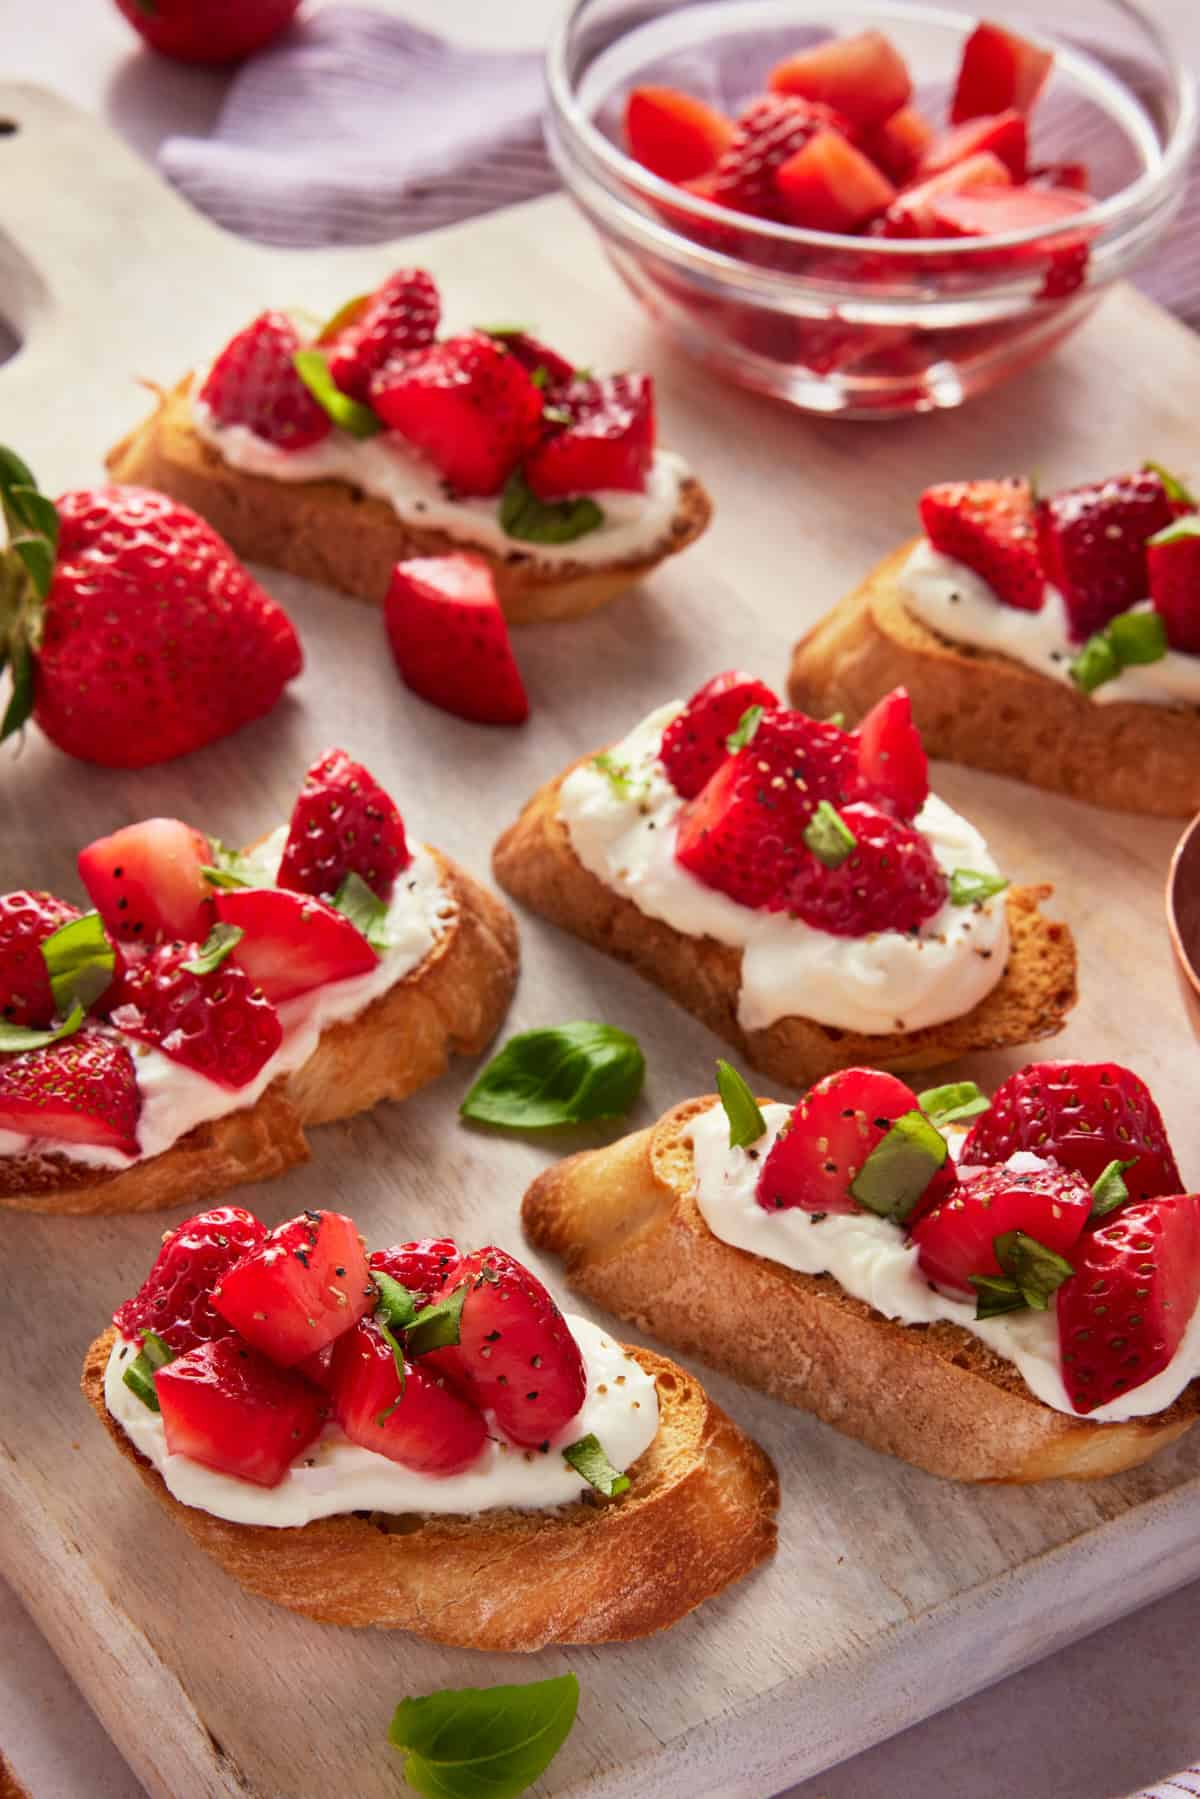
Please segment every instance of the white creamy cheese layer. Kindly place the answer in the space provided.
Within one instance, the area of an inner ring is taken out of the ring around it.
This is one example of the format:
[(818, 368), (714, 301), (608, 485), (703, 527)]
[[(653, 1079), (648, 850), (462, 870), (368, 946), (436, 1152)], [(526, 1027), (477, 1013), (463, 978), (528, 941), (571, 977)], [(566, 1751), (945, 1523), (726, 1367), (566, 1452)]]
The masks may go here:
[[(797, 1208), (769, 1212), (758, 1204), (754, 1193), (762, 1163), (792, 1110), (781, 1103), (763, 1107), (767, 1133), (749, 1150), (729, 1146), (729, 1122), (720, 1103), (694, 1119), (689, 1130), (695, 1157), (697, 1207), (715, 1237), (808, 1275), (827, 1273), (848, 1293), (887, 1317), (909, 1325), (948, 1321), (975, 1335), (1016, 1368), (1034, 1396), (1056, 1410), (1076, 1416), (1063, 1383), (1054, 1298), (1045, 1312), (1030, 1310), (977, 1322), (973, 1301), (957, 1300), (932, 1288), (917, 1264), (917, 1251), (895, 1224), (865, 1211), (819, 1217)], [(1116, 1422), (1167, 1410), (1200, 1371), (1200, 1306), (1170, 1364), (1151, 1380), (1086, 1415), (1096, 1422)], [(1020, 1167), (1041, 1166), (1036, 1157), (1022, 1156)]]
[[(856, 939), (826, 933), (784, 913), (774, 914), (744, 906), (700, 881), (674, 859), (676, 823), (683, 804), (658, 757), (664, 730), (683, 705), (675, 700), (653, 712), (610, 752), (611, 764), (629, 772), (619, 785), (589, 762), (574, 770), (563, 784), (558, 807), (576, 854), (588, 870), (651, 916), (692, 937), (708, 936), (743, 951), (738, 1019), (745, 1030), (763, 1029), (781, 1017), (800, 1015), (832, 1027), (879, 1035), (918, 1029), (966, 1014), (1001, 980), (1008, 959), (1009, 933), (1003, 893), (979, 907), (946, 905), (914, 936), (891, 930)], [(998, 870), (980, 833), (932, 794), (916, 820), (946, 874), (963, 867), (992, 874)]]
[[(332, 1023), (352, 1019), (421, 963), (456, 915), (456, 903), (443, 887), (435, 858), (425, 846), (415, 845), (410, 863), (397, 877), (383, 926), (388, 942), (374, 970), (314, 989), (278, 1006), (284, 1041), (252, 1083), (231, 1091), (146, 1044), (114, 1030), (110, 1034), (125, 1043), (133, 1058), (141, 1099), (138, 1133), (141, 1157), (130, 1157), (105, 1147), (0, 1131), (0, 1157), (49, 1152), (92, 1167), (121, 1170), (164, 1151), (198, 1125), (255, 1104), (272, 1081), (301, 1067), (315, 1051), (321, 1032)], [(287, 836), (287, 826), (281, 826), (258, 847), (251, 860), (259, 879), (273, 884)]]
[(649, 1446), (657, 1433), (659, 1413), (655, 1382), (612, 1338), (583, 1317), (567, 1314), (567, 1323), (584, 1357), (588, 1385), (584, 1404), (547, 1451), (521, 1449), (504, 1438), (489, 1415), (489, 1437), (476, 1463), (462, 1473), (441, 1477), (416, 1472), (347, 1440), (333, 1423), (275, 1488), (265, 1488), (167, 1452), (162, 1417), (145, 1406), (123, 1382), (123, 1369), (137, 1348), (117, 1337), (105, 1373), (105, 1404), (138, 1451), (155, 1466), (175, 1499), (232, 1522), (280, 1527), (300, 1526), (319, 1518), (351, 1512), (470, 1514), (503, 1508), (546, 1509), (574, 1502), (591, 1489), (558, 1451), (590, 1433), (596, 1436), (613, 1466), (625, 1472)]
[[(1064, 599), (1058, 589), (1047, 583), (1041, 611), (1029, 612), (1003, 604), (988, 583), (968, 566), (935, 550), (926, 538), (914, 548), (898, 578), (908, 611), (943, 637), (1007, 656), (1079, 692), (1068, 671), (1081, 646), (1071, 640)], [(1200, 706), (1200, 656), (1171, 650), (1154, 663), (1124, 669), (1114, 679), (1097, 687), (1090, 696), (1099, 705), (1129, 702), (1169, 706)]]

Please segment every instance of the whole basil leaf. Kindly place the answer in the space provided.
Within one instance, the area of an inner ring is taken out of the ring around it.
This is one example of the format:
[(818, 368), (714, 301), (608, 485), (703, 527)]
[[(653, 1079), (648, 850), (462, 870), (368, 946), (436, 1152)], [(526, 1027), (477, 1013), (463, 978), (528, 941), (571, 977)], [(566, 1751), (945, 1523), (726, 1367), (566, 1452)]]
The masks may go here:
[(510, 476), (501, 496), (499, 519), (505, 534), (519, 541), (553, 544), (570, 542), (600, 527), (604, 521), (604, 512), (592, 498), (584, 497), (546, 502), (536, 497), (519, 469)]
[(479, 1122), (519, 1129), (545, 1129), (622, 1116), (630, 1109), (642, 1086), (646, 1062), (636, 1039), (618, 1028), (597, 1021), (581, 1021), (522, 1033), (512, 1037), (471, 1086), (460, 1107), (460, 1116)]
[(400, 1702), (388, 1732), (389, 1743), (407, 1752), (403, 1773), (410, 1786), (428, 1799), (516, 1799), (539, 1777), (558, 1752), (574, 1724), (580, 1694), (576, 1675), (569, 1674), (526, 1684), (442, 1691)]

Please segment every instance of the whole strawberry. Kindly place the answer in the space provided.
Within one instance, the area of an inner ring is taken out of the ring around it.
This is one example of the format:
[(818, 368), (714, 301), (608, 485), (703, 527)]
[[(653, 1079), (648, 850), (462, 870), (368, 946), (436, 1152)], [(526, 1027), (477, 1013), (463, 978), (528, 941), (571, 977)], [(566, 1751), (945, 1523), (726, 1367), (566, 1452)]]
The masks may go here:
[(239, 60), (266, 45), (287, 27), (298, 10), (302, 0), (116, 0), (119, 9), (148, 45), (162, 54), (187, 63), (224, 63)]
[(69, 491), (54, 505), (37, 491), (31, 473), (13, 453), (0, 447), (0, 497), (12, 543), (0, 556), (0, 669), (10, 668), (14, 687), (0, 739), (33, 718), (52, 741), (72, 756), (108, 767), (138, 768), (189, 753), (269, 712), (302, 666), (301, 646), (288, 616), (257, 584), (220, 537), (198, 515), (162, 494), (138, 487), (103, 486)]

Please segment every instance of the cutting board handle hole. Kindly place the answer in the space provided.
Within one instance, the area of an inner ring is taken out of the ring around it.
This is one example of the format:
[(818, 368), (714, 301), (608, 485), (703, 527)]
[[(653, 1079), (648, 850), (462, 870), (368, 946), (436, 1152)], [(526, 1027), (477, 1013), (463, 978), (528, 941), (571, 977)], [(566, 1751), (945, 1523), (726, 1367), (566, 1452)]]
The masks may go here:
[(15, 120), (8, 118), (0, 118), (0, 137), (3, 137), (15, 135), (20, 129), (19, 124)]

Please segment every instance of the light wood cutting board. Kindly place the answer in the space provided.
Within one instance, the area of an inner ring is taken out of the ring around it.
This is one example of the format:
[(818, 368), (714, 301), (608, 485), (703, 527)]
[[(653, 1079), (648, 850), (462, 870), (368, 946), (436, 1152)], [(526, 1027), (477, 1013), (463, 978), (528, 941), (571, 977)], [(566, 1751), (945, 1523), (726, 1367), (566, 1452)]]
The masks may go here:
[[(309, 667), (271, 719), (187, 761), (129, 776), (75, 765), (32, 733), (20, 754), (0, 752), (0, 883), (74, 890), (74, 851), (91, 837), (154, 811), (184, 815), (237, 843), (284, 815), (305, 765), (327, 743), (342, 742), (392, 788), (412, 828), (485, 875), (491, 841), (537, 783), (659, 702), (734, 663), (782, 683), (791, 639), (913, 525), (915, 495), (931, 479), (1032, 468), (1048, 486), (1153, 457), (1200, 474), (1195, 412), (1200, 352), (1190, 334), (1130, 291), (1119, 292), (1055, 359), (962, 413), (882, 426), (812, 421), (713, 383), (657, 340), (565, 200), (548, 200), (398, 248), (286, 253), (234, 241), (192, 213), (98, 125), (40, 90), (0, 87), (0, 113), (20, 128), (0, 141), (0, 311), (24, 342), (0, 374), (0, 438), (24, 453), (50, 491), (97, 476), (103, 450), (145, 407), (134, 376), (170, 382), (264, 304), (305, 304), (322, 314), (405, 258), (435, 270), (451, 324), (524, 317), (589, 364), (654, 369), (666, 439), (683, 447), (715, 494), (718, 515), (708, 538), (638, 592), (586, 621), (518, 633), (534, 718), (516, 734), (466, 726), (422, 706), (394, 678), (375, 612), (299, 582), (266, 575), (302, 629)], [(179, 1214), (89, 1222), (5, 1216), (0, 1271), (0, 1555), (9, 1576), (151, 1793), (177, 1799), (236, 1794), (373, 1799), (400, 1790), (399, 1760), (383, 1743), (391, 1708), (405, 1694), (576, 1669), (584, 1690), (579, 1724), (540, 1790), (563, 1795), (762, 1795), (820, 1769), (1200, 1573), (1200, 1435), (1141, 1470), (1094, 1486), (975, 1491), (939, 1482), (851, 1443), (806, 1417), (712, 1376), (711, 1390), (778, 1459), (785, 1498), (778, 1560), (670, 1633), (646, 1644), (518, 1658), (445, 1651), (396, 1635), (321, 1628), (245, 1596), (185, 1543), (113, 1455), (75, 1388), (83, 1348), (146, 1270), (158, 1236)], [(1081, 948), (1083, 999), (1056, 1052), (1128, 1060), (1155, 1084), (1186, 1170), (1200, 1170), (1191, 1045), (1169, 966), (1160, 897), (1174, 827), (1105, 814), (970, 771), (942, 767), (938, 788), (979, 822), (1015, 878), (1050, 877)], [(517, 1243), (517, 1204), (526, 1183), (563, 1146), (504, 1141), (457, 1125), (463, 1068), (411, 1102), (315, 1132), (310, 1166), (245, 1196), (271, 1224), (309, 1204), (350, 1209), (373, 1241), (444, 1231)], [(710, 1084), (718, 1042), (630, 974), (530, 917), (523, 919), (524, 973), (510, 1028), (599, 1015), (640, 1035), (651, 1072), (631, 1126)], [(970, 1071), (993, 1081), (1023, 1058), (994, 1056)]]

